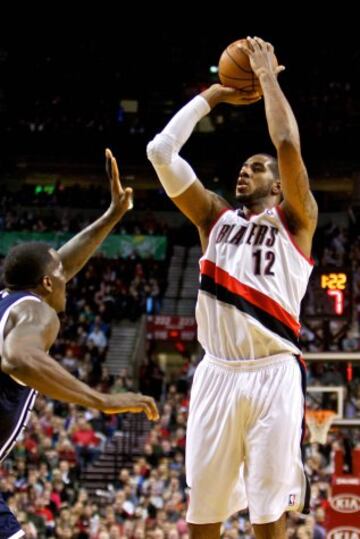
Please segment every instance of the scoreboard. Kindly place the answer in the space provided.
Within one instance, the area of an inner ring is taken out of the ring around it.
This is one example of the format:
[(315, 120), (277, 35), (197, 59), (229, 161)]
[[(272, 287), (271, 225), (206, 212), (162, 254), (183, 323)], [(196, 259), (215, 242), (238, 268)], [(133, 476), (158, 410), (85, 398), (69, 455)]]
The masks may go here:
[(308, 290), (304, 299), (302, 312), (304, 316), (316, 318), (347, 319), (351, 317), (352, 298), (351, 273), (343, 268), (330, 269), (318, 268), (314, 268), (309, 284)]

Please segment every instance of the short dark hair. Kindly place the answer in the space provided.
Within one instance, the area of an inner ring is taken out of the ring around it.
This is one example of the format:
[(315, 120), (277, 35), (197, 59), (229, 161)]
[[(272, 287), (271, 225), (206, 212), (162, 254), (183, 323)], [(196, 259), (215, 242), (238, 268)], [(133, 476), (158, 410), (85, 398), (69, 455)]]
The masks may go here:
[(39, 285), (42, 278), (47, 272), (50, 264), (55, 261), (50, 252), (51, 247), (47, 243), (34, 241), (19, 244), (11, 248), (4, 261), (3, 272), (4, 285), (11, 290), (21, 290), (34, 288)]
[(280, 176), (278, 162), (277, 158), (271, 155), (266, 153), (262, 153), (261, 155), (262, 155), (268, 159), (270, 161), (269, 166), (276, 180), (280, 179)]

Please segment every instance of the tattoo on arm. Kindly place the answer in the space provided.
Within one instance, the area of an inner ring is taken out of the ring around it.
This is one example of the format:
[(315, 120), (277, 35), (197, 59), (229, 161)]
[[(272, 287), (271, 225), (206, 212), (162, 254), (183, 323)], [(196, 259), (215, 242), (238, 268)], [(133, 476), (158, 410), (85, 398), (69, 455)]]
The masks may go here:
[(296, 198), (299, 202), (299, 207), (301, 208), (305, 218), (307, 222), (316, 223), (318, 213), (317, 204), (309, 186), (309, 181), (307, 177), (304, 177), (304, 171), (300, 170), (293, 181), (292, 188), (295, 193)]

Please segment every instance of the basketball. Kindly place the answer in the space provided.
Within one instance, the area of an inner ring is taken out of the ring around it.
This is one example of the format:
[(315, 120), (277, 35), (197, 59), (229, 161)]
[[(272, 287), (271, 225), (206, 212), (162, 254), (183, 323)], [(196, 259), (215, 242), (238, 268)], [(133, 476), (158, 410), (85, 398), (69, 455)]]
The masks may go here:
[[(245, 93), (250, 93), (256, 91), (262, 94), (260, 82), (252, 70), (248, 56), (240, 49), (239, 45), (246, 45), (247, 43), (246, 39), (240, 39), (228, 45), (221, 55), (218, 66), (219, 79), (223, 85), (238, 89)], [(275, 58), (276, 63), (274, 67), (278, 66)]]

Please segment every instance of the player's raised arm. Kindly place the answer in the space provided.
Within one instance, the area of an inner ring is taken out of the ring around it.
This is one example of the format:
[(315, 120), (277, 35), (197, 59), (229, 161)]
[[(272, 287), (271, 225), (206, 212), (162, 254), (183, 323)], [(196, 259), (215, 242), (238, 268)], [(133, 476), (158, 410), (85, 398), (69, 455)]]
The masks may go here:
[[(242, 48), (248, 54), (252, 68), (259, 79), (262, 87), (265, 104), (265, 109), (269, 132), (273, 143), (277, 150), (282, 190), (284, 198), (282, 205), (286, 213), (295, 223), (298, 230), (303, 230), (307, 233), (308, 239), (312, 237), (317, 221), (317, 205), (311, 192), (307, 171), (302, 158), (298, 126), (293, 112), (277, 80), (277, 74), (282, 70), (284, 66), (274, 67), (274, 57), (273, 46), (259, 38), (247, 38), (247, 45)], [(310, 242), (305, 240), (304, 250), (310, 254)]]
[(103, 215), (98, 219), (72, 238), (57, 251), (63, 264), (66, 281), (68, 281), (77, 273), (78, 273), (102, 242), (109, 234), (125, 213), (133, 207), (132, 198), (132, 189), (128, 187), (124, 189), (121, 184), (120, 177), (116, 161), (109, 149), (107, 149), (105, 154), (106, 158), (106, 170), (110, 182), (111, 194), (111, 202), (109, 207)]
[(249, 94), (245, 96), (240, 92), (231, 88), (225, 88), (219, 84), (215, 84), (194, 98), (175, 115), (161, 133), (157, 135), (147, 146), (147, 156), (153, 165), (166, 192), (182, 212), (205, 234), (213, 221), (222, 209), (229, 206), (227, 202), (217, 195), (207, 190), (197, 178), (196, 174), (188, 162), (179, 155), (180, 150), (190, 136), (196, 124), (218, 103), (225, 102), (239, 105), (254, 102), (259, 99), (259, 94)]

